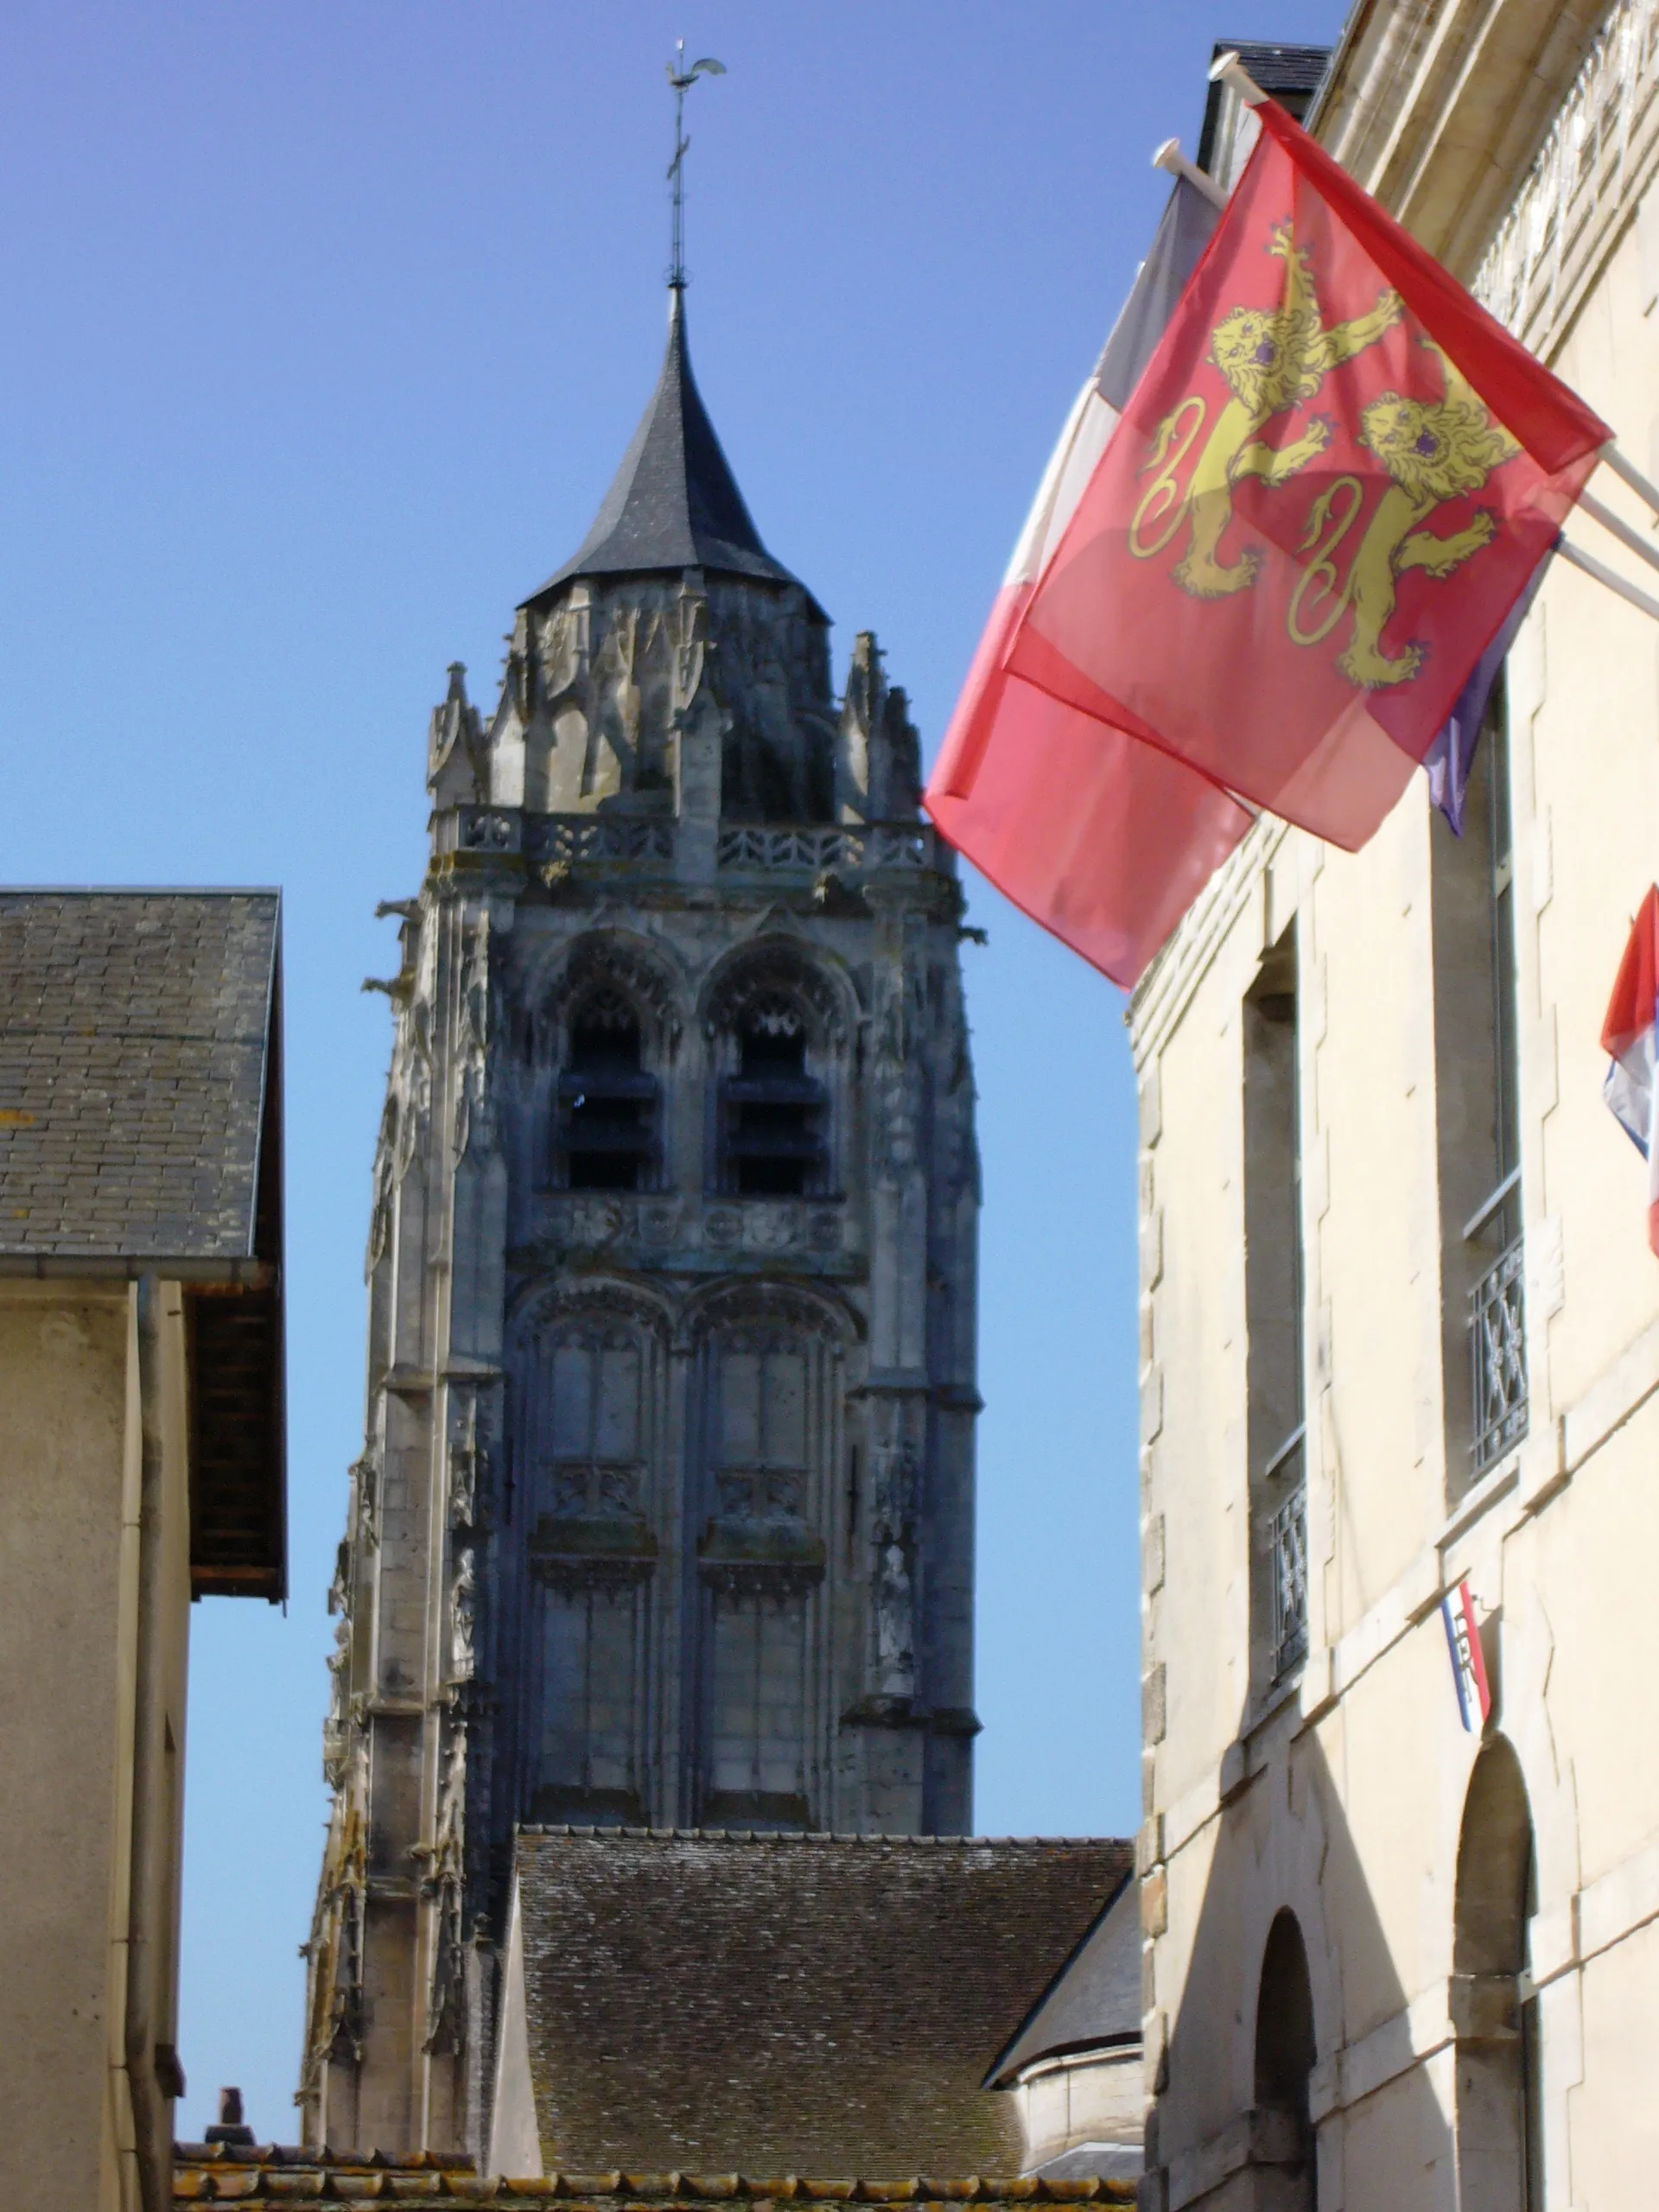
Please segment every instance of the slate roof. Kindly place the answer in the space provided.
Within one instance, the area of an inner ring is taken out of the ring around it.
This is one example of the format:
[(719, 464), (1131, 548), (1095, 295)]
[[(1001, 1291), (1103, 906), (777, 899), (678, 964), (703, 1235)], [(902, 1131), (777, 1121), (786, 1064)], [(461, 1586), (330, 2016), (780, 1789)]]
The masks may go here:
[(1014, 2101), (982, 2088), (986, 2075), (1132, 1868), (1127, 1841), (828, 1836), (553, 1828), (521, 1831), (515, 1852), (532, 2088), (544, 2161), (588, 2171), (616, 2167), (839, 2174), (1017, 2173), (1023, 2146)]
[[(1332, 49), (1323, 46), (1217, 40), (1212, 48), (1212, 60), (1234, 52), (1255, 82), (1300, 121), (1306, 116), (1322, 82)], [(1196, 160), (1199, 168), (1210, 168), (1219, 122), (1223, 86), (1214, 80), (1209, 86)]]
[(543, 2205), (607, 2212), (646, 2204), (661, 2212), (704, 2212), (709, 2202), (736, 2202), (743, 2208), (791, 2202), (914, 2205), (935, 2212), (953, 2205), (1133, 2204), (1134, 2183), (1090, 2179), (1053, 2183), (1026, 2177), (907, 2178), (897, 2181), (679, 2173), (557, 2173), (538, 2179), (480, 2177), (466, 2158), (429, 2152), (390, 2158), (374, 2152), (312, 2150), (296, 2147), (184, 2144), (175, 2146), (174, 2200), (301, 2206), (377, 2198), (433, 2200), (448, 2203), (505, 2201), (532, 2212)]
[(575, 556), (524, 603), (531, 606), (566, 582), (582, 577), (696, 569), (788, 584), (797, 581), (764, 549), (696, 385), (689, 359), (682, 294), (672, 291), (667, 347), (658, 385), (593, 525)]
[(181, 1274), (224, 1277), (256, 1256), (256, 1217), (276, 976), (279, 895), (274, 891), (105, 891), (43, 889), (0, 893), (0, 1270), (86, 1260)]

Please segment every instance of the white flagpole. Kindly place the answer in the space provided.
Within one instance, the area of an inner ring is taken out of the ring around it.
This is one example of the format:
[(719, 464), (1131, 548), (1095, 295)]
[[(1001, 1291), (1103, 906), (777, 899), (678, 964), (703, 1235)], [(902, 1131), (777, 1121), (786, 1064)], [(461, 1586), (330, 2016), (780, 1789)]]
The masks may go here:
[(1659, 547), (1587, 491), (1580, 494), (1578, 503), (1580, 509), (1614, 536), (1635, 555), (1652, 567), (1659, 569)]
[(1599, 460), (1612, 470), (1656, 515), (1659, 515), (1659, 489), (1618, 451), (1615, 444), (1611, 441), (1600, 449)]
[(1563, 535), (1557, 541), (1555, 551), (1565, 560), (1654, 620), (1659, 622), (1659, 601), (1588, 554)]
[(1216, 181), (1184, 155), (1178, 139), (1172, 137), (1160, 145), (1152, 156), (1152, 165), (1188, 182), (1216, 207), (1225, 209), (1227, 195)]

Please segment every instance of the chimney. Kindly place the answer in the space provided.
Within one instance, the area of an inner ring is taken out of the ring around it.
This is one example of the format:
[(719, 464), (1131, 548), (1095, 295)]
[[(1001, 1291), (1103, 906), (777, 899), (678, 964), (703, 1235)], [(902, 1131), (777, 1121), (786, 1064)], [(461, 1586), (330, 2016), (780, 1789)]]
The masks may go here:
[(252, 2146), (256, 2139), (252, 2129), (244, 2123), (243, 2100), (239, 2087), (221, 2087), (219, 2096), (219, 2122), (207, 2129), (206, 2139), (208, 2143), (223, 2145), (228, 2147)]

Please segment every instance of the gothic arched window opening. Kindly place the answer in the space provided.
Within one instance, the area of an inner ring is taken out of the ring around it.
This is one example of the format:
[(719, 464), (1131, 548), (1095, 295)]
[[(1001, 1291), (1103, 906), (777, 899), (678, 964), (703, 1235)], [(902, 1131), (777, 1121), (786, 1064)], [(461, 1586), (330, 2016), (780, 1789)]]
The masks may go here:
[(804, 1508), (809, 1385), (804, 1347), (791, 1338), (760, 1332), (730, 1338), (720, 1360), (720, 1415), (715, 1483), (715, 1509), (722, 1516), (749, 1522), (799, 1519)]
[(539, 1339), (528, 1382), (526, 1446), (537, 1467), (537, 1505), (529, 1560), (536, 1599), (532, 1676), (539, 1675), (530, 1755), (533, 1816), (543, 1820), (638, 1821), (644, 1817), (642, 1737), (649, 1586), (656, 1554), (649, 1478), (653, 1362), (648, 1337), (626, 1314), (595, 1313), (561, 1320)]
[(644, 1066), (640, 1024), (632, 1006), (620, 992), (602, 989), (582, 1001), (569, 1020), (567, 1058), (557, 1084), (557, 1180), (575, 1190), (636, 1191), (650, 1187), (658, 1151), (658, 1084)]
[(827, 1180), (826, 1103), (824, 1086), (808, 1071), (808, 1032), (803, 1012), (791, 999), (781, 995), (754, 1001), (743, 1010), (736, 1028), (737, 1069), (722, 1081), (720, 1112), (720, 1188), (729, 1194), (743, 1196), (801, 1196), (820, 1194)]

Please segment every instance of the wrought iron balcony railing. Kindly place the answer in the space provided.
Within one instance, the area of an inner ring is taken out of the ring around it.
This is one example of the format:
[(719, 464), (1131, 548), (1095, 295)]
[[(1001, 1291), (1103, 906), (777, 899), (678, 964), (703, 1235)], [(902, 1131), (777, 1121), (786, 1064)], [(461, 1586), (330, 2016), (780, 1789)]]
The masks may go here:
[(1529, 1418), (1529, 1396), (1524, 1337), (1524, 1252), (1522, 1237), (1516, 1236), (1471, 1292), (1471, 1338), (1475, 1471), (1483, 1473), (1526, 1435)]
[(1272, 1600), (1273, 1675), (1276, 1681), (1304, 1661), (1308, 1650), (1308, 1601), (1306, 1428), (1300, 1425), (1271, 1461), (1264, 1473), (1274, 1503), (1270, 1526)]

